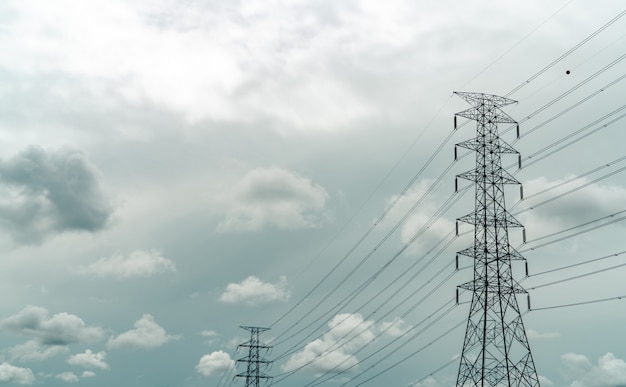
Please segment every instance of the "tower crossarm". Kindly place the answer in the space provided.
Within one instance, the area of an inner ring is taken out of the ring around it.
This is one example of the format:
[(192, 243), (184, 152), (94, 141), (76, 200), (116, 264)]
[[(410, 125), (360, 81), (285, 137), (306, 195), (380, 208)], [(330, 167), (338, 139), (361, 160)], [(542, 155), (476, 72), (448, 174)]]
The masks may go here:
[[(525, 261), (526, 260), (517, 250), (510, 246), (508, 250), (503, 256), (505, 259)], [(458, 251), (457, 254), (473, 258), (476, 256), (476, 250), (474, 246)]]
[(517, 103), (517, 101), (504, 97), (496, 95), (482, 93), (470, 92), (453, 92), (457, 95), (475, 107), (485, 104), (487, 102), (497, 106), (504, 106)]
[(507, 227), (505, 228), (514, 227), (519, 227), (523, 228), (524, 226), (511, 215), (507, 213), (505, 216), (484, 216), (482, 213), (473, 212), (464, 216), (457, 218), (457, 221), (462, 222), (476, 226), (480, 225), (481, 226), (492, 227), (490, 226)]
[(457, 143), (455, 146), (471, 150), (476, 151), (483, 147), (489, 147), (491, 151), (496, 151), (501, 154), (519, 154), (519, 152), (505, 141), (498, 137), (498, 138), (491, 140), (491, 143), (483, 141), (482, 139), (476, 138), (471, 139)]
[(458, 178), (462, 178), (474, 182), (483, 181), (487, 184), (499, 183), (506, 184), (521, 184), (518, 180), (514, 178), (511, 174), (504, 170), (502, 170), (502, 173), (497, 175), (495, 174), (484, 174), (477, 170), (471, 170), (457, 175)]
[(503, 286), (499, 285), (496, 277), (496, 281), (489, 281), (489, 279), (482, 278), (469, 281), (463, 284), (459, 285), (460, 288), (471, 291), (481, 291), (486, 290), (491, 293), (516, 294), (525, 294), (528, 292), (516, 282), (514, 282), (509, 286)]

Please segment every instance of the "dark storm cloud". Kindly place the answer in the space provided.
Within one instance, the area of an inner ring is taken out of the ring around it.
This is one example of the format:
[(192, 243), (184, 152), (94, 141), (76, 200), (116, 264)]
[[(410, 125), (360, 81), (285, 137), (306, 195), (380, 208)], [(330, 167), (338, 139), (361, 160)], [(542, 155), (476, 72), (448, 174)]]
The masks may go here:
[(0, 203), (0, 223), (19, 241), (25, 243), (38, 243), (50, 234), (68, 231), (83, 231), (94, 232), (104, 228), (112, 213), (112, 206), (102, 191), (97, 170), (81, 151), (70, 149), (49, 150), (36, 146), (32, 146), (8, 160), (0, 161), (0, 189), (7, 192), (5, 196), (11, 199)]

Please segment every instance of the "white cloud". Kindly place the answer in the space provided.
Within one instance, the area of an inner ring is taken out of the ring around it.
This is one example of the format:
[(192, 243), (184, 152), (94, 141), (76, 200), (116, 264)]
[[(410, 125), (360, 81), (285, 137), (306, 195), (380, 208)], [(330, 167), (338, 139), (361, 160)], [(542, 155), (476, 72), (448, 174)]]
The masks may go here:
[(84, 267), (82, 266), (77, 268), (77, 272), (81, 274), (91, 274), (103, 277), (112, 277), (120, 279), (135, 277), (150, 277), (159, 273), (176, 271), (174, 263), (170, 260), (164, 257), (160, 251), (154, 250), (147, 251), (137, 250), (132, 252), (129, 256), (115, 255), (108, 257), (102, 258), (95, 262)]
[(21, 335), (32, 336), (40, 344), (51, 346), (61, 346), (75, 343), (90, 342), (100, 340), (104, 333), (102, 328), (87, 326), (82, 319), (77, 316), (66, 313), (58, 313), (49, 318), (48, 311), (44, 308), (32, 306), (27, 306), (17, 314), (0, 321), (0, 331), (9, 331)]
[(542, 333), (535, 330), (529, 329), (526, 332), (527, 337), (530, 339), (549, 339), (562, 337), (559, 333), (555, 332), (550, 332)]
[(412, 327), (407, 325), (405, 321), (401, 317), (396, 317), (393, 321), (380, 323), (379, 330), (390, 336), (394, 337), (398, 337), (406, 333)]
[(329, 331), (321, 338), (307, 344), (303, 350), (292, 355), (282, 367), (283, 371), (287, 372), (298, 369), (309, 371), (315, 374), (321, 374), (327, 371), (341, 372), (355, 366), (358, 362), (357, 358), (350, 353), (356, 349), (372, 341), (375, 337), (372, 327), (373, 321), (365, 321), (360, 314), (347, 314), (338, 314), (328, 323)]
[(57, 355), (63, 354), (69, 352), (69, 347), (62, 345), (45, 346), (39, 343), (35, 340), (29, 340), (23, 344), (19, 344), (8, 349), (9, 356), (13, 360), (21, 362), (42, 361)]
[(431, 248), (445, 236), (455, 229), (455, 223), (443, 217), (433, 221), (431, 218), (441, 204), (434, 201), (432, 197), (428, 196), (424, 196), (430, 186), (433, 182), (430, 180), (422, 180), (416, 186), (409, 190), (401, 197), (394, 195), (388, 201), (390, 204), (395, 202), (394, 208), (388, 214), (382, 225), (390, 228), (404, 217), (418, 201), (421, 201), (419, 206), (417, 206), (404, 222), (401, 228), (400, 236), (403, 243), (412, 243), (408, 251), (417, 252), (423, 252)]
[(255, 231), (269, 226), (285, 230), (318, 227), (327, 217), (325, 206), (329, 196), (322, 186), (312, 183), (311, 180), (284, 169), (272, 168), (262, 169), (252, 169), (240, 180), (231, 186), (223, 189), (215, 198), (217, 208), (222, 211), (225, 217), (218, 225), (218, 229), (222, 231)]
[(284, 372), (300, 369), (319, 375), (328, 371), (337, 373), (349, 370), (353, 371), (358, 368), (358, 359), (352, 354), (358, 349), (372, 342), (380, 335), (384, 333), (393, 337), (397, 337), (410, 329), (400, 317), (388, 322), (382, 322), (377, 325), (371, 320), (366, 320), (359, 314), (344, 313), (336, 315), (328, 324), (329, 330), (322, 337), (307, 344), (303, 350), (292, 355), (282, 367)]
[(102, 351), (95, 353), (88, 349), (83, 353), (77, 354), (70, 357), (67, 362), (67, 364), (80, 366), (86, 368), (95, 368), (105, 370), (109, 368), (109, 366), (104, 360), (106, 356), (106, 352)]
[(240, 283), (232, 283), (228, 284), (224, 292), (220, 295), (219, 300), (228, 303), (234, 303), (245, 302), (251, 305), (276, 301), (287, 301), (290, 296), (290, 292), (287, 288), (287, 277), (281, 276), (278, 283), (274, 284), (264, 282), (254, 276), (249, 276)]
[(72, 372), (64, 372), (59, 374), (58, 375), (57, 373), (56, 378), (61, 380), (65, 382), (71, 383), (78, 382), (79, 380), (78, 376), (76, 375)]
[(84, 371), (81, 376), (81, 378), (89, 378), (94, 377), (97, 375), (92, 371)]
[(616, 358), (614, 354), (609, 352), (599, 358), (597, 365), (593, 365), (586, 356), (572, 353), (568, 353), (561, 356), (561, 363), (565, 368), (563, 373), (571, 382), (570, 387), (614, 387), (626, 385), (626, 362), (622, 359)]
[(107, 348), (154, 348), (159, 347), (165, 344), (169, 341), (176, 338), (175, 336), (168, 335), (164, 328), (163, 328), (156, 323), (153, 316), (149, 314), (144, 314), (141, 318), (134, 323), (135, 329), (123, 333), (115, 337), (110, 337), (107, 343)]
[(34, 375), (30, 369), (26, 368), (16, 367), (5, 362), (0, 365), (0, 382), (7, 383), (13, 383), (26, 385), (30, 385), (34, 383), (35, 379)]
[(219, 336), (215, 331), (209, 330), (203, 330), (201, 333), (202, 336), (207, 337), (212, 337)]
[(220, 373), (235, 368), (235, 362), (230, 357), (230, 355), (220, 350), (214, 352), (210, 354), (205, 355), (201, 358), (196, 366), (196, 371), (201, 374), (205, 376), (209, 376), (216, 373)]

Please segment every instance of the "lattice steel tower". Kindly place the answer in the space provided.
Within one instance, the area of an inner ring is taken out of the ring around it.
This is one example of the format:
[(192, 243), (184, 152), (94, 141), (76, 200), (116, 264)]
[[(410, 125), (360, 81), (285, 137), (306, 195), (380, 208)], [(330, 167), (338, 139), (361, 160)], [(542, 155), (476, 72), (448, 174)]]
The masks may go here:
[(237, 363), (246, 363), (246, 371), (236, 375), (236, 377), (245, 378), (245, 387), (257, 387), (261, 386), (261, 380), (266, 379), (268, 380), (272, 378), (261, 371), (263, 368), (267, 368), (271, 362), (261, 356), (261, 352), (266, 352), (272, 347), (261, 342), (259, 337), (261, 333), (270, 329), (271, 328), (267, 328), (244, 326), (240, 328), (250, 331), (251, 337), (249, 341), (239, 345), (238, 348), (248, 348), (248, 356), (237, 360)]
[(516, 295), (527, 292), (513, 279), (511, 261), (525, 259), (509, 244), (508, 227), (523, 227), (505, 208), (504, 184), (521, 184), (501, 167), (501, 154), (519, 154), (498, 136), (497, 123), (517, 123), (499, 108), (517, 102), (503, 97), (479, 93), (455, 92), (474, 107), (455, 114), (455, 128), (457, 115), (477, 122), (476, 138), (456, 144), (455, 151), (459, 147), (476, 151), (476, 169), (456, 176), (475, 182), (475, 211), (456, 220), (474, 225), (474, 245), (457, 253), (474, 258), (474, 280), (459, 287), (473, 292), (457, 380), (457, 387), (464, 386), (540, 386), (519, 308)]

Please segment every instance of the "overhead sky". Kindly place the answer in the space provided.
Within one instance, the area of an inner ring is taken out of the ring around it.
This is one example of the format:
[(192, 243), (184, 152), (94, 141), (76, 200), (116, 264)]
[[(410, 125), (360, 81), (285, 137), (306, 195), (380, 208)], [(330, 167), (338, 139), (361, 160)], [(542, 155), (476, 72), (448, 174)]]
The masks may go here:
[[(531, 295), (518, 297), (536, 367), (543, 386), (602, 387), (626, 385), (626, 302), (614, 298), (626, 295), (624, 256), (626, 193), (624, 131), (626, 16), (597, 31), (625, 11), (620, 0), (497, 1), (249, 0), (242, 1), (154, 0), (7, 0), (0, 2), (0, 224), (0, 384), (58, 386), (230, 386), (236, 373), (245, 373), (246, 348), (235, 349), (251, 337), (241, 326), (268, 327), (260, 338), (274, 347), (265, 357), (275, 362), (266, 372), (277, 386), (451, 386), (455, 383), (471, 293), (461, 292), (455, 305), (456, 286), (471, 280), (471, 258), (461, 256), (455, 271), (455, 252), (471, 245), (471, 226), (461, 224), (455, 238), (455, 219), (474, 210), (471, 182), (459, 180), (459, 192), (454, 195), (455, 175), (473, 168), (473, 155), (462, 149), (454, 163), (454, 144), (474, 137), (475, 124), (460, 118), (454, 131), (453, 114), (469, 107), (454, 90), (506, 95), (519, 102), (503, 109), (521, 124), (519, 140), (509, 125), (499, 125), (504, 139), (520, 151), (524, 167), (518, 172), (516, 155), (503, 155), (503, 162), (524, 186), (524, 201), (515, 185), (506, 190), (508, 208), (525, 225), (526, 244), (519, 229), (510, 229), (512, 244), (527, 257), (530, 277), (526, 278), (523, 263), (514, 264), (515, 276)], [(451, 197), (455, 203), (442, 215), (437, 209)], [(590, 263), (541, 274), (598, 258)], [(600, 300), (582, 305), (547, 308)]]

